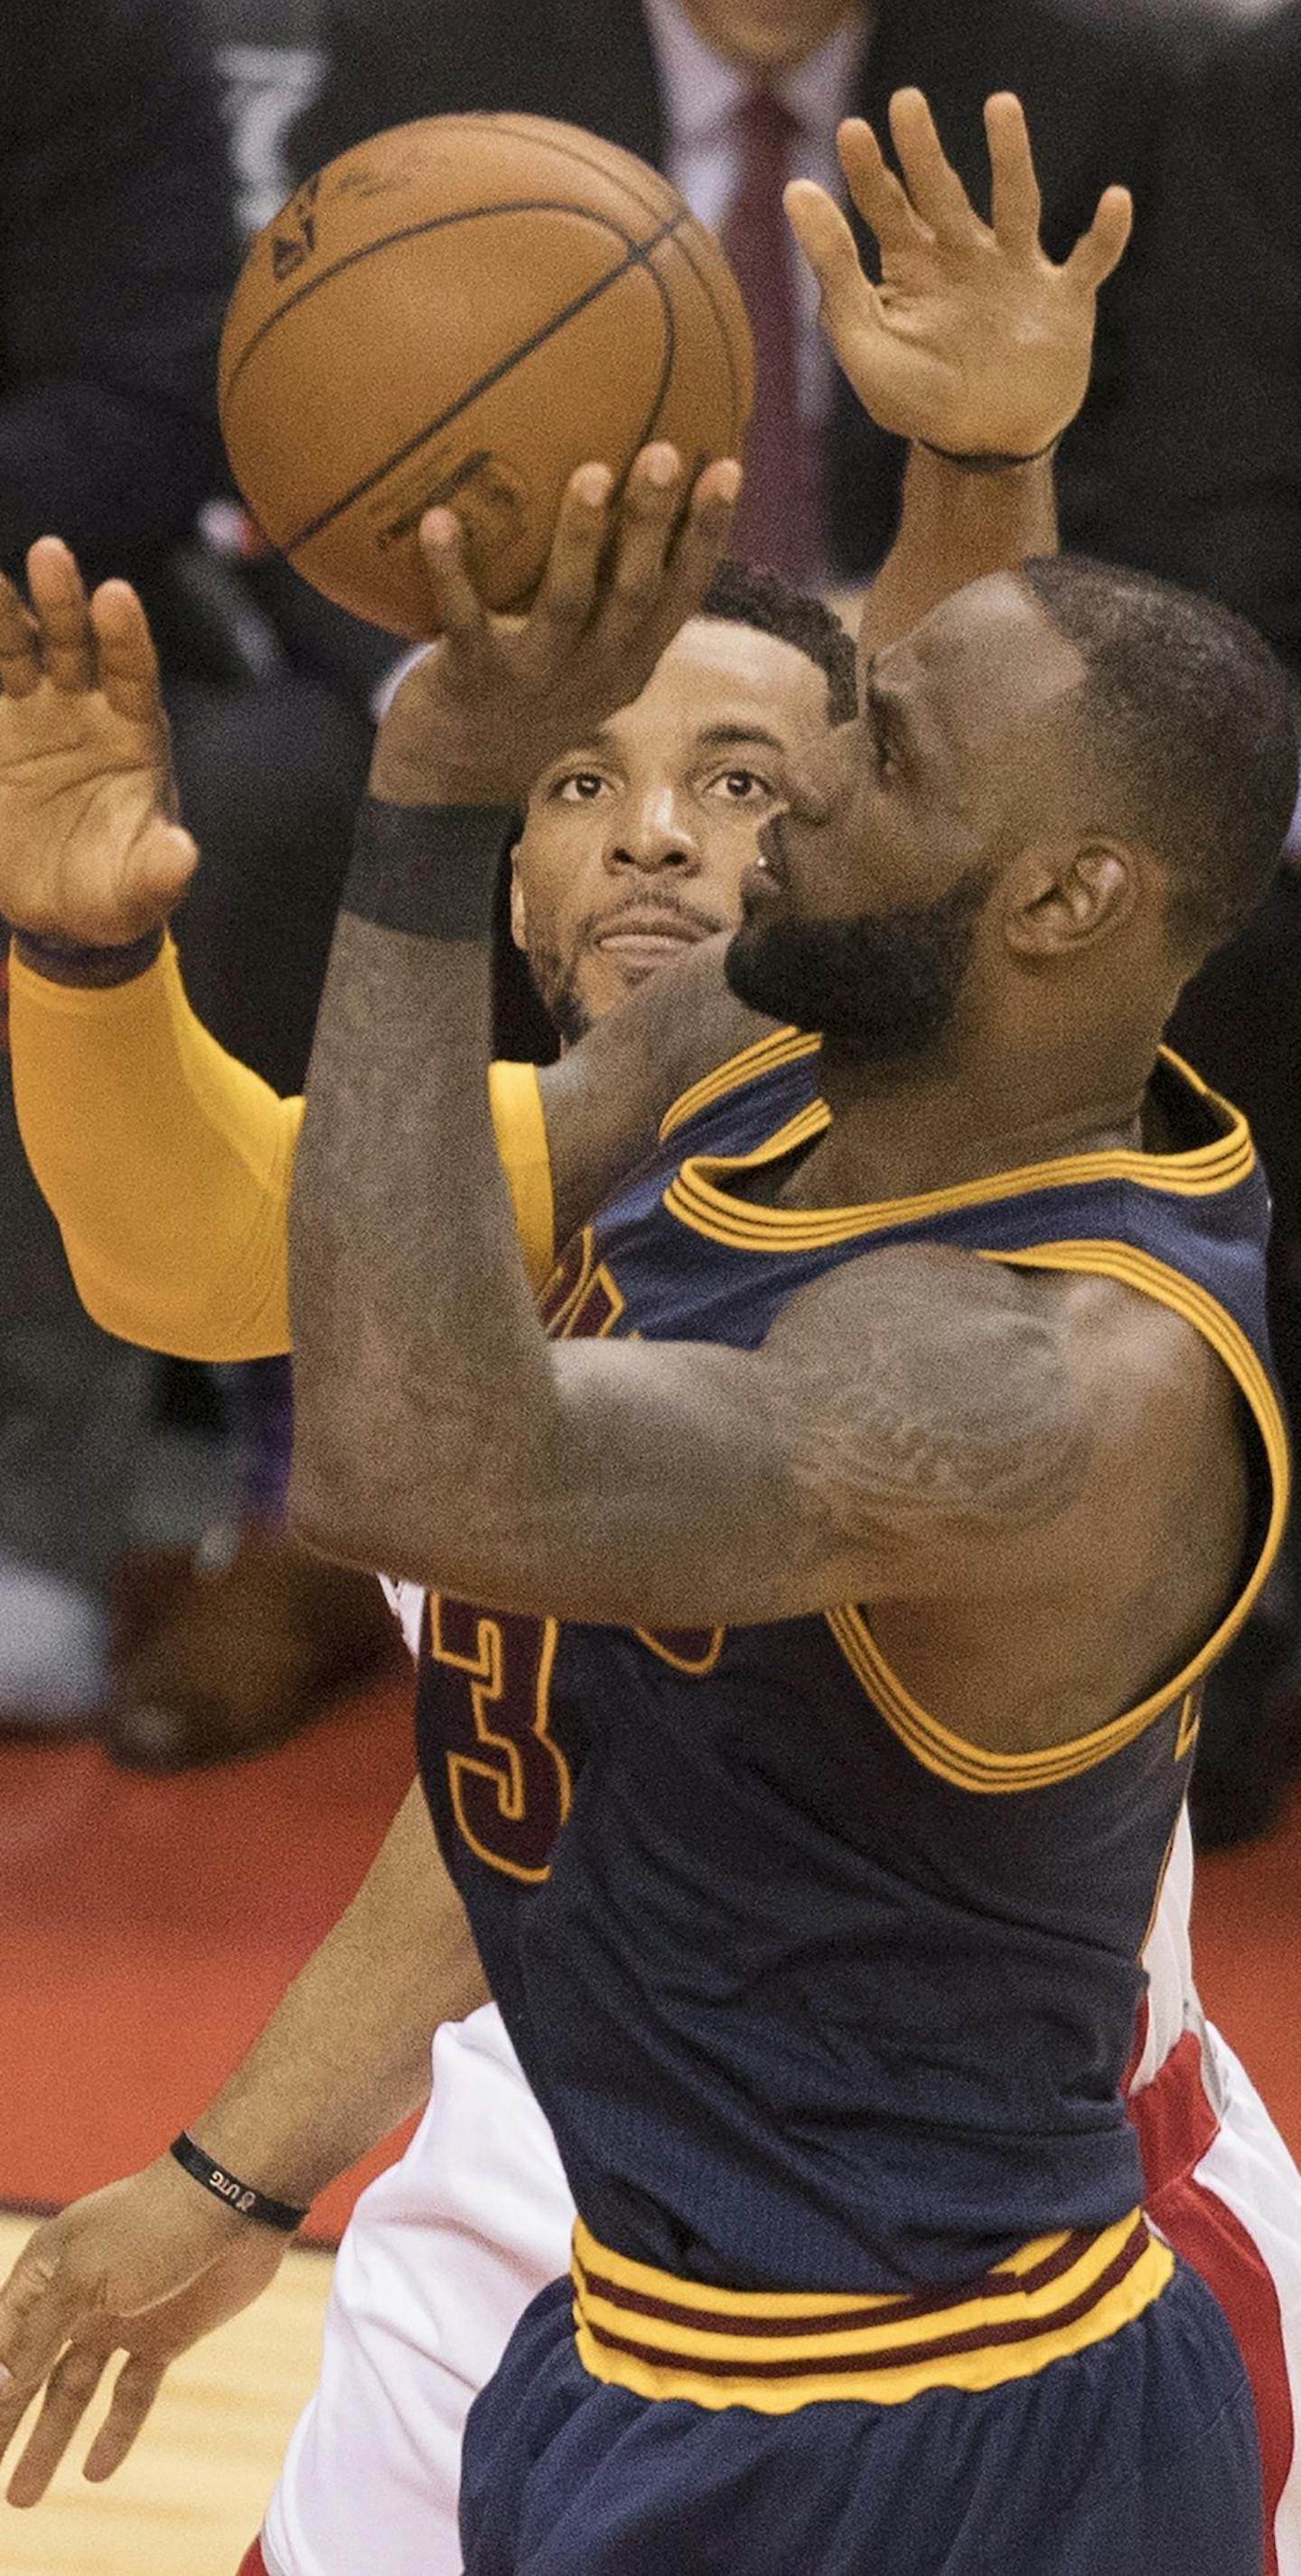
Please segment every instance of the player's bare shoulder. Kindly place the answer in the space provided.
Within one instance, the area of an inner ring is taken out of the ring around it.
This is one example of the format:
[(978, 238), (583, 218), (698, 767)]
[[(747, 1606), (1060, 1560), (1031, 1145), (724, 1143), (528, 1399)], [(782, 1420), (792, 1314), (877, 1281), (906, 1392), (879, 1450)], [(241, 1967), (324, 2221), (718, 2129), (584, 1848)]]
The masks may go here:
[(933, 1242), (864, 1253), (789, 1302), (766, 1346), (797, 1472), (850, 1549), (861, 1544), (907, 1598), (1004, 1580), (1010, 1566), (1017, 1584), (1078, 1571), (1082, 1538), (1091, 1527), (1110, 1541), (1129, 1518), (1150, 1528), (1181, 1503), (1211, 1530), (1229, 1582), (1241, 1543), (1246, 1478), (1236, 1396), (1229, 1376), (1194, 1325), (1118, 1279), (1022, 1266)]
[(1233, 1378), (1203, 1332), (1185, 1314), (1114, 1278), (1038, 1274), (1043, 1291), (1052, 1302), (1078, 1405), (1091, 1424), (1092, 1468), (1100, 1498), (1109, 1498), (1116, 1531), (1131, 1530), (1144, 1547), (1156, 1527), (1176, 1535), (1166, 1559), (1173, 1594), (1186, 1587), (1189, 1619), (1195, 1629), (1205, 1612), (1212, 1625), (1239, 1567), (1248, 1516), (1248, 1460), (1243, 1401)]

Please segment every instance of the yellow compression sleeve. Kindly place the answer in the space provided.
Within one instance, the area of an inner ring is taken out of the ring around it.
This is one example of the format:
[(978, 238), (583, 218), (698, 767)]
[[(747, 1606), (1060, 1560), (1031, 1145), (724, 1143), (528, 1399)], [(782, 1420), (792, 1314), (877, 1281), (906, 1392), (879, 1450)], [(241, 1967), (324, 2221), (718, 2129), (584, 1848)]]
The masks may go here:
[[(10, 1004), (15, 1093), (22, 1135), (33, 1170), (61, 1228), (76, 1286), (90, 1314), (108, 1330), (150, 1348), (205, 1361), (252, 1359), (288, 1351), (287, 1214), (294, 1156), (303, 1115), (302, 1099), (285, 1100), (217, 1045), (190, 1009), (170, 941), (152, 968), (125, 985), (95, 991), (57, 985), (11, 959)], [(539, 1283), (552, 1260), (552, 1199), (544, 1120), (534, 1067), (492, 1066), (489, 1078), (494, 1125), (531, 1278)]]

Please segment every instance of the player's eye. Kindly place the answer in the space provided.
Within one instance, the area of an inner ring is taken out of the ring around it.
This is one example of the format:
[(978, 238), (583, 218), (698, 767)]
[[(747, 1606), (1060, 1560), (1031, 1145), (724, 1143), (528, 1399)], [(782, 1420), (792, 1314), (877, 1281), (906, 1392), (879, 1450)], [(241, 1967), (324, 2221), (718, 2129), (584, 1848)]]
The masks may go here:
[(774, 791), (768, 781), (752, 770), (739, 766), (720, 774), (710, 781), (709, 792), (719, 795), (723, 800), (737, 804), (754, 802), (757, 798), (771, 797)]
[(608, 782), (597, 773), (584, 771), (565, 774), (555, 782), (551, 793), (562, 801), (574, 803), (592, 803), (608, 790)]

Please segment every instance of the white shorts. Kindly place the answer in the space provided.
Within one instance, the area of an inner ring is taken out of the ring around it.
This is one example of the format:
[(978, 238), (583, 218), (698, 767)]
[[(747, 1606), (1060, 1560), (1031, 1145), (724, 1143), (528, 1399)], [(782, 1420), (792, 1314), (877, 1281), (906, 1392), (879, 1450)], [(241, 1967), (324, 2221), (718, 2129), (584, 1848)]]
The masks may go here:
[(568, 2270), (574, 2210), (549, 2126), (525, 2081), (496, 2007), (486, 2005), (460, 2024), (444, 2025), (433, 2043), (433, 2090), (427, 2111), (403, 2158), (364, 2191), (341, 2242), (326, 2316), (319, 2386), (295, 2429), (263, 2529), (261, 2551), (272, 2576), (461, 2576), (457, 2507), (461, 2442), (468, 2407), (495, 2369), (517, 2320), (536, 2292)]
[(1301, 2576), (1301, 2469), (1296, 2436), (1301, 2423), (1301, 2176), (1245, 2069), (1219, 2033), (1198, 2018), (1130, 2106), (1143, 2150), (1147, 2210), (1170, 2243), (1213, 2289), (1235, 2333), (1252, 2383), (1260, 2436), (1266, 2507), (1265, 2576)]

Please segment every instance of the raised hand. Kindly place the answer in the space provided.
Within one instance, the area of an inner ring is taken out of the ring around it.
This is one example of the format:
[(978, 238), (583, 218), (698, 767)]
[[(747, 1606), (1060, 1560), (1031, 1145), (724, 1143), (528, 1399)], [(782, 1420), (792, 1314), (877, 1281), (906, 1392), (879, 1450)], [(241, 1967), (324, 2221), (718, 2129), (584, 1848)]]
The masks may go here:
[(124, 581), (105, 582), (89, 600), (74, 557), (60, 539), (45, 536), (27, 555), (30, 608), (10, 582), (0, 575), (0, 915), (17, 928), (72, 943), (108, 946), (128, 943), (162, 923), (183, 891), (197, 859), (194, 844), (174, 819), (167, 734), (152, 640), (140, 601)]
[(84, 2198), (34, 2230), (0, 2292), (0, 2459), (37, 2391), (45, 2394), (7, 2488), (10, 2503), (30, 2507), (42, 2498), (115, 2353), (123, 2353), (106, 2418), (91, 2443), (84, 2474), (97, 2482), (110, 2477), (126, 2457), (147, 2417), (171, 2361), (246, 2306), (270, 2283), (286, 2252), (288, 2238), (233, 2214), (194, 2186), (167, 2157), (139, 2172)]
[(405, 677), (381, 725), (371, 775), (374, 792), (400, 802), (506, 802), (521, 797), (546, 762), (640, 692), (669, 640), (699, 604), (725, 547), (741, 473), (731, 459), (707, 466), (691, 487), (675, 449), (658, 444), (640, 452), (619, 495), (607, 466), (592, 463), (577, 470), (566, 489), (544, 579), (525, 618), (496, 617), (482, 604), (466, 566), (459, 524), (450, 509), (427, 513), (420, 538), (439, 640)]
[(904, 89), (890, 102), (890, 128), (903, 179), (889, 171), (871, 125), (850, 119), (839, 130), (840, 159), (854, 203), (879, 243), (883, 278), (875, 288), (863, 272), (851, 227), (831, 198), (811, 181), (794, 181), (784, 195), (789, 221), (820, 286), (822, 328), (852, 387), (880, 427), (959, 456), (1031, 456), (1051, 444), (1076, 414), (1088, 385), (1097, 289), (1117, 266), (1129, 237), (1133, 205), (1124, 187), (1106, 189), (1090, 226), (1061, 266), (1048, 261), (1039, 243), (1040, 196), (1022, 105), (1010, 92), (993, 95), (984, 107), (991, 173), (991, 222), (981, 220), (942, 149), (926, 100), (917, 89)]

